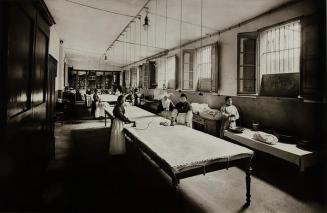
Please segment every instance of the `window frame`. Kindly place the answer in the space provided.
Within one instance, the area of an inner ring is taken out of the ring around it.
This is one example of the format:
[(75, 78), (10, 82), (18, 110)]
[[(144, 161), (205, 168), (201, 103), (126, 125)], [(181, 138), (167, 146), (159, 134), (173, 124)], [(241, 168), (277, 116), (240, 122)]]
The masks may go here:
[[(302, 15), (301, 15), (278, 23), (263, 27), (253, 32), (246, 32), (238, 33), (237, 36), (237, 95), (240, 96), (260, 96), (259, 92), (260, 90), (260, 85), (261, 81), (260, 76), (260, 44), (259, 37), (260, 33), (269, 29), (273, 28), (293, 22), (298, 21), (300, 21), (301, 27), (301, 34), (302, 32), (302, 26), (303, 18), (306, 16)], [(255, 73), (256, 78), (255, 91), (254, 93), (240, 92), (239, 78), (240, 66), (240, 36), (244, 36), (244, 37), (248, 36), (252, 37), (250, 36), (256, 36), (256, 75)], [(302, 46), (300, 48), (300, 68), (299, 73), (300, 71), (300, 76), (302, 76)], [(299, 96), (302, 93), (301, 88), (303, 83), (301, 78), (299, 84), (300, 85), (299, 92)], [(302, 41), (301, 40), (301, 45), (302, 45)], [(301, 38), (302, 40), (302, 35)]]
[[(181, 78), (181, 89), (184, 91), (195, 91), (194, 86), (194, 61), (195, 49), (184, 49), (182, 52), (182, 58), (181, 56), (182, 60), (180, 61), (182, 61)], [(191, 54), (190, 55), (190, 63), (188, 63), (193, 65), (189, 67), (192, 67), (193, 76), (192, 77), (192, 88), (188, 89), (185, 89), (184, 86), (184, 64), (185, 66), (184, 59), (184, 55), (187, 53)]]
[[(213, 77), (212, 62), (212, 47), (214, 44), (215, 43), (211, 44), (210, 44), (199, 47), (194, 49), (194, 58), (197, 57), (197, 51), (205, 48), (210, 47), (210, 88), (211, 89), (207, 90), (200, 88), (201, 72), (196, 74), (197, 76), (198, 75), (197, 81), (198, 82), (194, 82), (195, 79), (193, 78), (193, 84), (197, 88), (193, 91), (204, 92), (211, 92), (212, 88), (213, 81), (214, 81)], [(195, 65), (199, 65), (199, 63), (197, 63), (197, 60), (193, 60), (193, 66)], [(196, 72), (196, 69), (194, 68), (193, 72)], [(196, 76), (193, 73), (193, 77)], [(197, 64), (194, 63), (196, 62)], [(202, 65), (204, 64), (203, 62)], [(196, 85), (194, 84), (196, 83)]]
[[(238, 33), (237, 36), (237, 95), (241, 96), (243, 95), (258, 96), (258, 94), (259, 84), (258, 79), (260, 72), (258, 64), (259, 59), (258, 56), (258, 49), (259, 51), (258, 42), (258, 32), (246, 32), (242, 33)], [(240, 89), (240, 67), (241, 41), (242, 38), (255, 39), (256, 43), (255, 52), (255, 87), (254, 92), (241, 92)]]

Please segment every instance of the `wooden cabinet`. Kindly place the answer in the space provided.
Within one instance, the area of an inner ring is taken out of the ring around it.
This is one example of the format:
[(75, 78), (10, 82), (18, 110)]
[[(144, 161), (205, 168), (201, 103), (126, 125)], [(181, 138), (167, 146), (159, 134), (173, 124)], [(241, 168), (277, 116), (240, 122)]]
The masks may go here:
[(209, 134), (215, 136), (219, 137), (219, 133), (221, 122), (221, 120), (216, 120), (205, 118), (197, 114), (193, 114), (193, 128), (198, 130)]
[(56, 68), (52, 63), (50, 67), (48, 63), (49, 58), (48, 51), (50, 27), (54, 22), (45, 4), (42, 0), (28, 0), (20, 1), (17, 0), (13, 1), (0, 1), (0, 26), (1, 30), (0, 37), (0, 108), (1, 117), (0, 122), (1, 137), (0, 144), (0, 151), (5, 157), (1, 164), (1, 168), (10, 168), (5, 174), (4, 178), (0, 181), (0, 197), (5, 198), (4, 202), (8, 204), (10, 210), (10, 204), (14, 204), (21, 209), (25, 209), (34, 198), (31, 198), (36, 190), (40, 190), (38, 184), (41, 180), (41, 169), (45, 169), (47, 163), (53, 152), (53, 114), (55, 74)]

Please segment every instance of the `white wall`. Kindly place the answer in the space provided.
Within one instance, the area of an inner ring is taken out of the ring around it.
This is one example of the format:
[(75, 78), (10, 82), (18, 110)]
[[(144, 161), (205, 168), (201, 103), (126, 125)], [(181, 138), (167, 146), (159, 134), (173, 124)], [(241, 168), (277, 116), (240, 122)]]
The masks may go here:
[[(54, 27), (55, 26), (51, 26), (50, 29), (49, 47), (49, 54), (54, 57), (57, 61), (58, 63), (59, 59), (59, 52), (60, 40), (59, 36)], [(57, 91), (58, 85), (58, 79), (56, 76), (55, 83), (55, 87)], [(57, 75), (59, 72), (59, 67), (57, 63)]]
[[(264, 16), (262, 16), (252, 21), (240, 26), (213, 36), (202, 39), (202, 46), (216, 42), (219, 42), (219, 61), (220, 65), (219, 74), (219, 83), (218, 87), (220, 95), (232, 95), (232, 96), (237, 94), (237, 33), (257, 31), (262, 28), (283, 22), (303, 15), (307, 15), (313, 13), (316, 9), (315, 1), (305, 0), (287, 6)], [(201, 46), (201, 41), (197, 41), (183, 47), (182, 49), (192, 49), (197, 48)], [(183, 61), (179, 60), (178, 73), (179, 78), (178, 81), (178, 88), (182, 87), (181, 86), (181, 77), (182, 73), (180, 71), (182, 66), (182, 62)], [(180, 48), (173, 50), (169, 51), (168, 56), (172, 56), (175, 55), (180, 56), (181, 52)], [(139, 62), (144, 63), (145, 61)]]
[(65, 85), (64, 82), (64, 61), (65, 55), (63, 47), (63, 44), (60, 44), (60, 38), (58, 33), (55, 28), (55, 25), (52, 25), (50, 29), (49, 49), (49, 54), (51, 54), (57, 61), (57, 76), (55, 80), (55, 89), (56, 91), (61, 90), (63, 90)]

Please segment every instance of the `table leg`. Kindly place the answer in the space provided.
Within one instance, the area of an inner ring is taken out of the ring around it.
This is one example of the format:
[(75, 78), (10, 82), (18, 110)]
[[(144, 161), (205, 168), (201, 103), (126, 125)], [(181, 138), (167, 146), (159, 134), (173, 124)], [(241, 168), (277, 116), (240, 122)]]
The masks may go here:
[(246, 205), (248, 205), (249, 207), (251, 200), (251, 193), (250, 189), (251, 185), (251, 176), (252, 170), (251, 166), (249, 166), (246, 171)]

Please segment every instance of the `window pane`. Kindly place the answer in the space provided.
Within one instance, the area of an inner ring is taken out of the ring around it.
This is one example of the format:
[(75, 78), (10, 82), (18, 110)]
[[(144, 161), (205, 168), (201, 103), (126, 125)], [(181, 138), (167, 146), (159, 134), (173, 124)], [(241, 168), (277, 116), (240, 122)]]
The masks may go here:
[(301, 28), (299, 20), (294, 22), (272, 28), (269, 29), (260, 33), (260, 75), (266, 74), (289, 73), (294, 73), (299, 72), (300, 68), (299, 69), (300, 47), (300, 43), (301, 35), (300, 30)]
[(167, 88), (171, 89), (175, 89), (175, 83), (176, 67), (176, 58), (174, 55), (173, 57), (169, 57), (167, 60), (167, 64), (166, 77), (166, 82)]
[(212, 87), (211, 88), (212, 78), (211, 59), (212, 57), (211, 52), (212, 47), (211, 46), (208, 46), (197, 49), (196, 54), (196, 67), (195, 71), (198, 77), (196, 84), (198, 85), (198, 89), (202, 91), (210, 91)]

